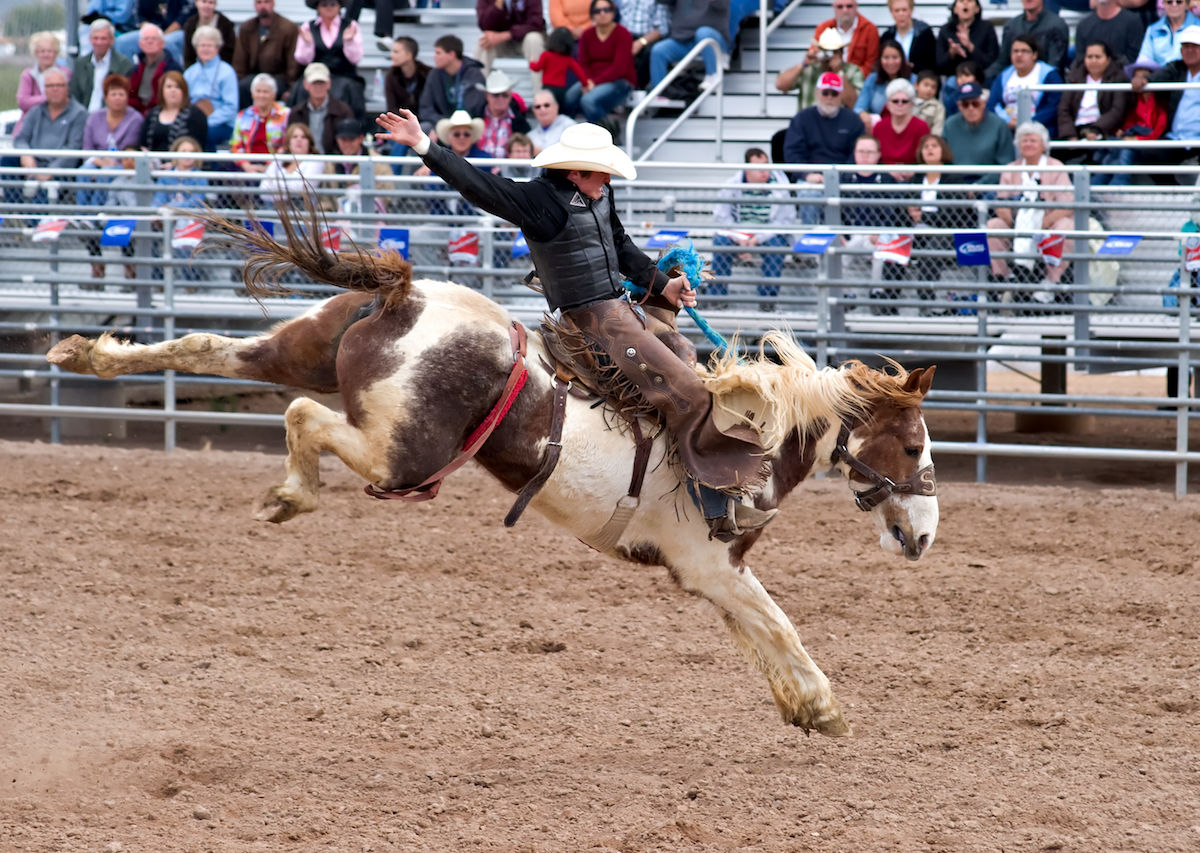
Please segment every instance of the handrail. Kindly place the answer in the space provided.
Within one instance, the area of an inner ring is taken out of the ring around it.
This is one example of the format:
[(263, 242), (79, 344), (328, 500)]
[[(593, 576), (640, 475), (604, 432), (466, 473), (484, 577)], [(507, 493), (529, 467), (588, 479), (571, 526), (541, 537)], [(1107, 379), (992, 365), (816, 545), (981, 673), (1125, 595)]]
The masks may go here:
[(761, 0), (760, 5), (759, 45), (760, 57), (760, 110), (763, 116), (767, 116), (767, 70), (766, 66), (767, 52), (767, 39), (770, 34), (781, 27), (792, 11), (802, 5), (803, 0), (791, 0), (780, 13), (768, 22), (769, 13), (768, 4), (769, 0)]
[[(635, 162), (644, 162), (668, 138), (674, 130), (693, 114), (706, 97), (717, 92), (716, 140), (723, 138), (723, 100), (720, 94), (723, 87), (725, 56), (723, 47), (717, 40), (710, 37), (699, 41), (635, 107), (628, 116), (626, 127), (626, 150), (632, 157), (636, 121), (658, 95), (686, 69), (690, 63), (703, 50), (710, 46), (716, 52), (717, 81), (712, 87), (702, 89), (694, 100), (686, 106), (681, 114)], [(716, 158), (720, 159), (719, 147)]]

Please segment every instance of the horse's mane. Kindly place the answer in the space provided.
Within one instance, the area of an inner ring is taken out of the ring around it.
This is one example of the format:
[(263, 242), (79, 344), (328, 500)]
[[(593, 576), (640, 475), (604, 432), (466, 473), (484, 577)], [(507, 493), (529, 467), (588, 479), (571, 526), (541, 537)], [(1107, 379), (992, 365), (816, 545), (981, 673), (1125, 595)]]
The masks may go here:
[(407, 299), (412, 289), (412, 266), (396, 252), (389, 250), (377, 255), (364, 251), (352, 241), (349, 249), (336, 252), (323, 246), (322, 236), (329, 224), (309, 194), (304, 194), (304, 215), (285, 202), (277, 202), (275, 206), (286, 238), (286, 245), (277, 242), (265, 229), (252, 211), (247, 211), (248, 228), (210, 208), (187, 213), (205, 221), (217, 234), (205, 240), (204, 249), (222, 248), (242, 254), (245, 258), (243, 277), (247, 292), (256, 299), (289, 294), (294, 292), (281, 282), (283, 276), (294, 266), (314, 281), (353, 291), (376, 293), (384, 309), (398, 306)]
[[(877, 370), (857, 360), (848, 361), (840, 367), (819, 369), (809, 355), (784, 331), (770, 331), (763, 336), (757, 354), (740, 358), (732, 345), (722, 357), (710, 364), (709, 372), (701, 378), (714, 396), (714, 405), (732, 417), (759, 430), (761, 443), (768, 455), (777, 452), (790, 433), (795, 429), (803, 442), (811, 427), (839, 421), (848, 416), (866, 418), (879, 403), (890, 401), (904, 408), (921, 404), (921, 393), (903, 388), (908, 374), (900, 364), (888, 359), (894, 373)], [(748, 408), (746, 401), (755, 398), (760, 401), (757, 408)], [(774, 351), (778, 363), (767, 354), (768, 348)]]

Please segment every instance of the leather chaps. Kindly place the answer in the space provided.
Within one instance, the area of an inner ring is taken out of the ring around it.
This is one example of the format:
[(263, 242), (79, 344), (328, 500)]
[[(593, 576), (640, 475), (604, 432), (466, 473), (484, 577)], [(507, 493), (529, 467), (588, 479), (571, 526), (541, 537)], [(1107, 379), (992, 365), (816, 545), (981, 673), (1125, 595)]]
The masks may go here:
[(762, 486), (765, 475), (762, 449), (752, 428), (737, 428), (728, 435), (717, 428), (712, 417), (712, 397), (692, 368), (651, 332), (630, 303), (619, 299), (611, 299), (563, 312), (588, 340), (604, 352), (622, 374), (638, 388), (647, 401), (661, 412), (678, 445), (678, 456), (687, 473), (701, 484), (720, 490), (750, 492)]

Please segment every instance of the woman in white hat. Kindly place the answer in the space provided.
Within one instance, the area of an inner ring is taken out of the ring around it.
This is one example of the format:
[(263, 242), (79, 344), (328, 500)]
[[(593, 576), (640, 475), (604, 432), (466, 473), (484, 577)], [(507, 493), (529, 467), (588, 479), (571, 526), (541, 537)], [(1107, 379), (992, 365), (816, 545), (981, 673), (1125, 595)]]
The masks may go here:
[(403, 110), (379, 116), (377, 140), (410, 146), (437, 175), (479, 207), (518, 226), (524, 234), (550, 309), (558, 310), (594, 344), (604, 350), (613, 364), (662, 412), (679, 445), (680, 460), (699, 487), (700, 503), (714, 535), (726, 540), (766, 524), (773, 515), (742, 503), (730, 494), (752, 491), (761, 485), (761, 448), (753, 441), (722, 434), (712, 422), (712, 398), (690, 366), (645, 328), (645, 321), (626, 296), (622, 276), (672, 307), (695, 305), (697, 299), (685, 276), (668, 277), (629, 239), (619, 219), (609, 181), (613, 174), (633, 181), (637, 172), (629, 156), (614, 144), (608, 130), (586, 122), (567, 127), (559, 141), (543, 150), (532, 162), (545, 173), (531, 181), (520, 183), (473, 168), (454, 153), (431, 143), (413, 112)]

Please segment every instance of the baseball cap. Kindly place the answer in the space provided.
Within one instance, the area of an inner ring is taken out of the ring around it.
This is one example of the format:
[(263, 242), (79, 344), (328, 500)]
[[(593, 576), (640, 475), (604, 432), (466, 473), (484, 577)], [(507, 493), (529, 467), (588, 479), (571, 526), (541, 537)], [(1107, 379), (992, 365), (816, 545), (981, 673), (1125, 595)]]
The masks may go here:
[(305, 69), (303, 76), (304, 82), (311, 82), (318, 81), (331, 82), (331, 77), (330, 71), (325, 63), (317, 62), (312, 62)]
[(960, 88), (956, 100), (963, 100), (978, 99), (984, 97), (984, 92), (980, 85), (974, 82), (966, 82)]
[(1178, 40), (1181, 45), (1185, 44), (1200, 45), (1200, 25), (1193, 24), (1185, 27), (1179, 32)]
[(338, 121), (335, 126), (335, 134), (336, 138), (351, 139), (364, 135), (362, 124), (356, 119), (350, 118), (346, 118)]
[(824, 72), (819, 79), (817, 87), (818, 91), (823, 90), (835, 90), (839, 92), (843, 91), (843, 83), (842, 78), (838, 74), (831, 72)]

